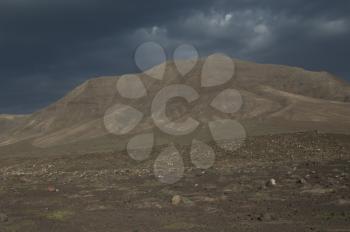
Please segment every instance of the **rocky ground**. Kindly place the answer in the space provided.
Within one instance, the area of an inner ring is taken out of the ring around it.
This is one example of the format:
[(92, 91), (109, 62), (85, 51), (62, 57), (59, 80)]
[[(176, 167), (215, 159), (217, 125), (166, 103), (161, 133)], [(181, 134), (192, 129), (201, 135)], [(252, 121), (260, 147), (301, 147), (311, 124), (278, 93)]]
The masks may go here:
[[(1, 158), (0, 167), (0, 232), (24, 231), (28, 232), (55, 231), (77, 232), (84, 231), (99, 232), (119, 231), (123, 232), (164, 231), (287, 231), (350, 231), (350, 136), (342, 135), (320, 134), (316, 132), (303, 133), (256, 137), (249, 138), (244, 146), (234, 153), (228, 153), (216, 147), (217, 161), (214, 167), (204, 171), (193, 168), (189, 161), (189, 157), (185, 157), (186, 171), (182, 180), (172, 185), (165, 185), (155, 179), (152, 169), (154, 158), (142, 164), (134, 161), (125, 153), (105, 154), (88, 154), (80, 156), (64, 156)], [(183, 147), (181, 151), (185, 152), (187, 148)]]

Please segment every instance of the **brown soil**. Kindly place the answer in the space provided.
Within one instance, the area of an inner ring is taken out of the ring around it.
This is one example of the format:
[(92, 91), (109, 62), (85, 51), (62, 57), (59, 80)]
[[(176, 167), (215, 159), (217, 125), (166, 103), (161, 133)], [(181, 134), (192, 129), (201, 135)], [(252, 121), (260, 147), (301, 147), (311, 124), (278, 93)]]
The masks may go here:
[[(0, 232), (31, 231), (99, 232), (120, 231), (124, 232), (163, 231), (285, 231), (350, 231), (350, 136), (344, 135), (319, 134), (314, 132), (248, 138), (244, 146), (234, 153), (228, 153), (217, 148), (217, 161), (214, 167), (205, 171), (197, 170), (191, 166), (188, 157), (184, 157), (186, 162), (186, 173), (182, 180), (173, 185), (164, 185), (157, 181), (153, 175), (152, 167), (155, 156), (145, 163), (138, 163), (129, 158), (126, 153), (92, 154), (77, 156), (52, 156), (45, 158), (32, 157), (2, 158), (0, 164), (0, 212), (8, 217), (0, 222)], [(174, 195), (181, 195), (181, 203), (175, 207), (171, 202)], [(276, 180), (276, 186), (265, 185), (272, 178)], [(186, 151), (187, 147), (182, 147), (182, 152)]]

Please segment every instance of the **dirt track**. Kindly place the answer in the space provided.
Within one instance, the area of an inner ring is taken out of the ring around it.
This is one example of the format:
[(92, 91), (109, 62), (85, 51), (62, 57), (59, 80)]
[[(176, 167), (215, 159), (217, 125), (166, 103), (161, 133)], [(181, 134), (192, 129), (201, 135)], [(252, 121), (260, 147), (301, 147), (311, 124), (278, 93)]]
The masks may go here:
[[(115, 231), (129, 232), (158, 231), (336, 231), (350, 231), (350, 136), (336, 135), (325, 135), (311, 132), (306, 133), (250, 138), (240, 150), (234, 153), (227, 153), (217, 148), (217, 161), (214, 167), (206, 171), (196, 170), (190, 165), (188, 157), (184, 157), (187, 165), (184, 179), (173, 185), (163, 185), (154, 178), (152, 170), (153, 159), (141, 164), (134, 162), (125, 153), (111, 154), (91, 154), (82, 156), (35, 158), (26, 157), (13, 159), (3, 158), (0, 165), (0, 220), (0, 232), (24, 231), (28, 232), (55, 231), (79, 232), (80, 231), (102, 232)], [(174, 195), (181, 195), (180, 205), (173, 205), (171, 200)], [(272, 178), (276, 180), (276, 187), (265, 184)]]

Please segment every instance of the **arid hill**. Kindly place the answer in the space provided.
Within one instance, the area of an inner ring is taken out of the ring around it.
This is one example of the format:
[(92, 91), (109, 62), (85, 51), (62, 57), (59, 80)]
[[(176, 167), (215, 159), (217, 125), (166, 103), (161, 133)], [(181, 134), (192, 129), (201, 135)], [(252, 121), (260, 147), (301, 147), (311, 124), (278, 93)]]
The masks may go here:
[[(154, 73), (166, 64), (166, 69), (163, 80), (153, 79), (143, 73), (139, 75), (147, 90), (147, 97), (137, 100), (127, 100), (122, 98), (116, 87), (118, 76), (104, 77), (89, 80), (73, 90), (64, 97), (46, 108), (27, 116), (0, 116), (0, 146), (5, 147), (24, 143), (39, 147), (54, 147), (76, 143), (81, 145), (85, 142), (98, 141), (104, 143), (120, 141), (115, 137), (111, 137), (105, 128), (103, 118), (107, 109), (117, 103), (131, 104), (143, 112), (149, 113), (152, 100), (156, 93), (165, 86), (172, 84), (187, 84), (194, 88), (201, 97), (190, 105), (175, 103), (167, 109), (169, 114), (175, 117), (186, 117), (190, 115), (202, 122), (207, 122), (216, 117), (228, 117), (238, 119), (246, 128), (248, 135), (258, 135), (299, 131), (316, 130), (334, 133), (345, 133), (350, 132), (350, 85), (345, 82), (326, 72), (313, 72), (304, 70), (300, 68), (277, 65), (259, 64), (233, 59), (235, 66), (235, 73), (234, 78), (223, 86), (211, 88), (201, 88), (200, 84), (204, 59), (198, 62), (193, 70), (183, 76), (178, 72), (174, 63), (170, 61), (152, 69)], [(239, 90), (243, 99), (243, 104), (241, 110), (235, 114), (226, 115), (216, 112), (209, 107), (209, 103), (222, 91), (223, 87)], [(151, 118), (147, 116), (139, 126), (132, 131), (133, 134), (154, 128)], [(211, 59), (219, 59), (219, 55), (211, 55)]]

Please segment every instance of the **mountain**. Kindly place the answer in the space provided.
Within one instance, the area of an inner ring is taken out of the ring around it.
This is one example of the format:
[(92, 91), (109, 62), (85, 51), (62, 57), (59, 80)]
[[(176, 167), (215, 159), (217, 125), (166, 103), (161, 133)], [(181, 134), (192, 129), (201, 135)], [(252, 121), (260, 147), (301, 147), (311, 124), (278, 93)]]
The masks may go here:
[[(163, 80), (158, 80), (151, 78), (145, 73), (136, 74), (142, 81), (147, 91), (147, 97), (137, 100), (124, 99), (117, 91), (118, 76), (104, 77), (89, 80), (74, 89), (61, 99), (46, 108), (27, 116), (16, 116), (6, 115), (0, 116), (0, 146), (7, 147), (25, 143), (35, 147), (44, 148), (64, 146), (77, 144), (81, 147), (85, 144), (91, 144), (93, 140), (102, 143), (118, 143), (127, 138), (110, 135), (104, 126), (103, 118), (107, 110), (116, 103), (131, 104), (143, 112), (149, 112), (152, 100), (159, 90), (166, 86), (173, 84), (186, 84), (194, 88), (201, 95), (190, 107), (176, 102), (169, 107), (167, 113), (175, 117), (185, 117), (190, 116), (202, 122), (207, 122), (218, 116), (238, 119), (246, 128), (248, 135), (255, 135), (296, 131), (317, 130), (335, 133), (345, 133), (350, 132), (350, 85), (345, 82), (326, 72), (312, 72), (300, 68), (277, 65), (261, 64), (232, 59), (235, 65), (235, 75), (233, 79), (225, 84), (225, 88), (233, 88), (239, 91), (243, 100), (242, 108), (235, 114), (226, 115), (214, 112), (207, 105), (222, 91), (222, 87), (206, 88), (201, 88), (201, 79), (203, 67), (206, 59), (201, 59), (190, 72), (183, 76), (179, 73), (175, 61), (170, 61), (153, 68), (151, 72), (161, 73), (161, 68), (166, 67)], [(146, 116), (142, 123), (131, 132), (135, 134), (154, 129), (151, 118)], [(220, 62), (220, 55), (215, 54), (207, 58), (215, 61)], [(188, 61), (181, 61), (186, 65)], [(96, 144), (95, 149), (100, 149)]]
[(2, 139), (6, 140), (8, 138), (6, 138), (12, 131), (12, 130), (25, 123), (28, 116), (24, 115), (0, 115), (0, 140)]

